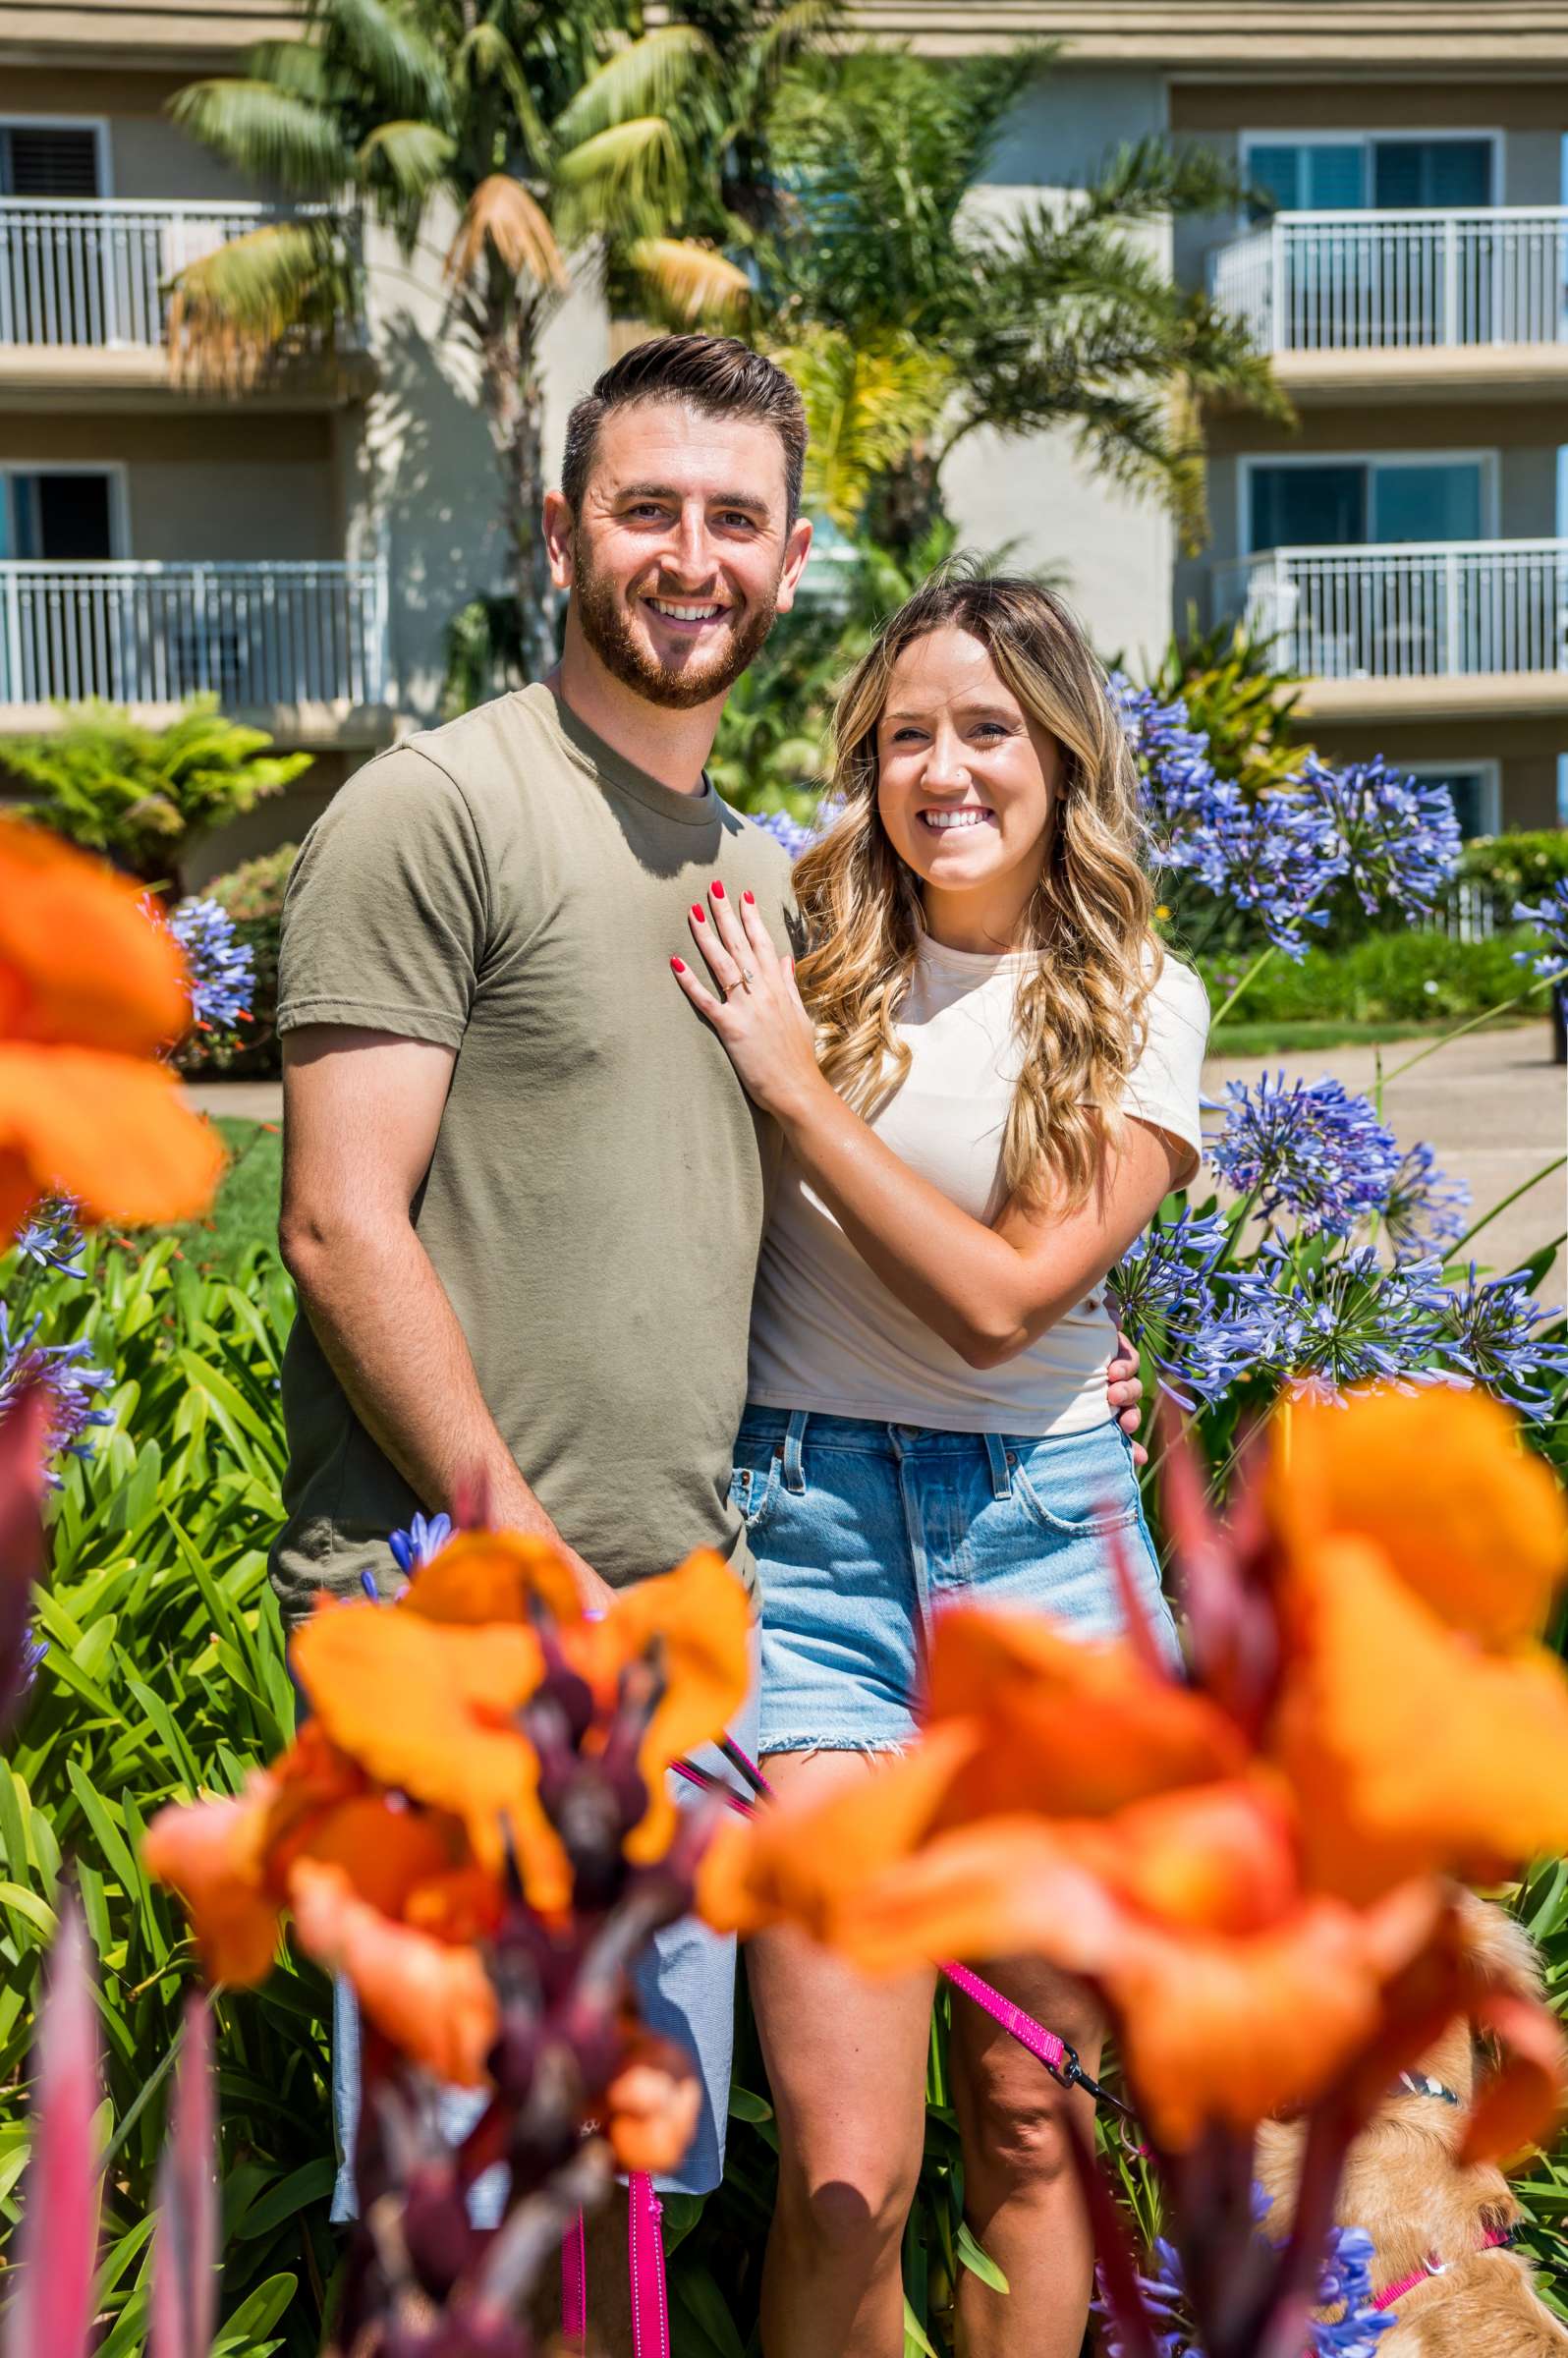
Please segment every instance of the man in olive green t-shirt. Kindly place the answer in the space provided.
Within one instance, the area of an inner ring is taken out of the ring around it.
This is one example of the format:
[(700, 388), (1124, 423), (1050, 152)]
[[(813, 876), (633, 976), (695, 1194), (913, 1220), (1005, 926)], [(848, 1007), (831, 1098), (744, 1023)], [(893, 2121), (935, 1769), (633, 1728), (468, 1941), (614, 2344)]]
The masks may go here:
[[(749, 892), (782, 945), (789, 864), (776, 841), (721, 804), (702, 772), (727, 692), (793, 598), (812, 536), (797, 511), (806, 425), (798, 392), (773, 365), (728, 339), (666, 338), (626, 355), (572, 413), (563, 475), (544, 519), (554, 579), (569, 594), (562, 660), (553, 677), (404, 743), (354, 775), (306, 839), (285, 903), (278, 1018), (286, 1072), (282, 1246), (303, 1305), (284, 1360), (285, 1515), (271, 1570), (291, 1619), (318, 1593), (391, 1578), (390, 1531), (479, 1488), (488, 1521), (557, 1541), (590, 1604), (708, 1544), (751, 1576), (732, 1482), (732, 1445), (744, 1407), (750, 1300), (777, 1134), (752, 1107), (721, 1045), (668, 971), (710, 894)], [(688, 1920), (665, 1929), (636, 1975), (642, 2016), (692, 2053), (704, 2085), (703, 2116), (674, 2187), (705, 2193), (721, 2176), (733, 2012), (734, 1946)], [(622, 2225), (611, 2220), (588, 2253), (596, 2330), (615, 2352), (630, 2350)], [(334, 2105), (342, 2154), (351, 2155), (359, 2110), (358, 2017), (340, 1989), (334, 2034)], [(333, 2216), (353, 2216), (353, 2170), (344, 2162)], [(501, 2191), (479, 2180), (476, 2216), (488, 2224)], [(468, 2125), (461, 2095), (447, 2094), (448, 2134)]]
[(666, 338), (626, 356), (573, 416), (563, 478), (544, 519), (556, 580), (570, 590), (562, 661), (555, 676), (402, 744), (356, 773), (308, 836), (285, 906), (278, 1021), (285, 1044), (284, 1253), (307, 1312), (291, 1339), (282, 1383), (290, 1461), (273, 1577), (291, 1618), (322, 1588), (352, 1591), (365, 1567), (390, 1577), (389, 1532), (481, 1484), (491, 1521), (559, 1541), (590, 1600), (711, 1545), (750, 1575), (740, 1518), (730, 1499), (733, 1440), (745, 1400), (747, 1319), (776, 1133), (752, 1107), (722, 1048), (668, 973), (711, 888), (751, 892), (781, 943), (789, 865), (777, 842), (721, 804), (702, 771), (727, 692), (795, 593), (812, 534), (797, 513), (805, 425), (798, 393), (779, 369), (728, 339)]

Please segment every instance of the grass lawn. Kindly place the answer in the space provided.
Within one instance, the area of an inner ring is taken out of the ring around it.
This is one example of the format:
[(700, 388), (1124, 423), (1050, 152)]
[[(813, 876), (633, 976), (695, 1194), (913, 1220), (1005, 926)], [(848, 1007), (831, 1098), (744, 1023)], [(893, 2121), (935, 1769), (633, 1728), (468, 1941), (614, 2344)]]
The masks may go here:
[[(1282, 1050), (1330, 1047), (1345, 1044), (1365, 1045), (1427, 1039), (1434, 1041), (1455, 1028), (1452, 1020), (1434, 1025), (1386, 1021), (1362, 1023), (1332, 1019), (1295, 1021), (1265, 1020), (1226, 1023), (1209, 1037), (1208, 1055), (1224, 1057), (1268, 1056)], [(1478, 1029), (1500, 1030), (1540, 1021), (1536, 1014), (1523, 1018), (1513, 1012)]]
[(281, 1135), (275, 1125), (231, 1116), (215, 1116), (214, 1122), (230, 1157), (210, 1215), (177, 1229), (183, 1253), (199, 1266), (226, 1274), (233, 1272), (247, 1248), (259, 1240), (275, 1244), (281, 1176)]

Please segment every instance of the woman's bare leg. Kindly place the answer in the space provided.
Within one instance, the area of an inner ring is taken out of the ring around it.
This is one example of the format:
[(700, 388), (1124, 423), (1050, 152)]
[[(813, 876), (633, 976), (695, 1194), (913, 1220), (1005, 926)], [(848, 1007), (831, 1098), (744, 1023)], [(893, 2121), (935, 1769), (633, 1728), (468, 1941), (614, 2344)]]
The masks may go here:
[[(901, 2239), (924, 2146), (924, 2090), (934, 1975), (927, 1971), (893, 1982), (868, 1984), (788, 1928), (753, 1937), (746, 1950), (748, 1981), (775, 2105), (780, 2140), (779, 2191), (764, 2262), (760, 2318), (764, 2358), (903, 2358)], [(827, 1752), (769, 1756), (766, 1772), (777, 1789), (802, 1798), (868, 1768), (865, 1755)]]
[[(1066, 2144), (1069, 2111), (1092, 2126), (1091, 2101), (1080, 2091), (1063, 2090), (1036, 2058), (971, 2000), (954, 1993), (951, 2077), (963, 2147), (968, 2224), (1010, 2282), (1008, 2296), (993, 2291), (969, 2270), (960, 2270), (956, 2308), (960, 2358), (1078, 2358), (1085, 2330), (1092, 2279), (1092, 2238)], [(1087, 2072), (1096, 2074), (1103, 2035), (1101, 2020), (1083, 1988), (1036, 1960), (1020, 1959), (979, 1969), (993, 1986), (1076, 2048)]]

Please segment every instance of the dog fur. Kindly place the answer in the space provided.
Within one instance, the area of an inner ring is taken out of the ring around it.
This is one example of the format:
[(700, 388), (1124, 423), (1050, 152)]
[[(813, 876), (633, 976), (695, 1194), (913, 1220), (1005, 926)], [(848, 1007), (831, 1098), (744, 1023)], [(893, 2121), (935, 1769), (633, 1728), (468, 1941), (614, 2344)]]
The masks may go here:
[[(1539, 2300), (1526, 2257), (1510, 2247), (1481, 2248), (1484, 2233), (1511, 2228), (1521, 2213), (1504, 2176), (1494, 2165), (1460, 2167), (1453, 2159), (1478, 2077), (1478, 2050), (1467, 2022), (1457, 2021), (1417, 2067), (1456, 2093), (1458, 2107), (1428, 2095), (1392, 2094), (1351, 2150), (1336, 2209), (1340, 2222), (1366, 2228), (1376, 2247), (1372, 2280), (1378, 2291), (1404, 2278), (1433, 2255), (1445, 2264), (1441, 2274), (1424, 2279), (1396, 2303), (1396, 2327), (1378, 2343), (1378, 2358), (1568, 2358), (1568, 2330)], [(1537, 1955), (1522, 1926), (1496, 1906), (1465, 1895), (1468, 1943), (1494, 1978), (1521, 1994), (1540, 1995), (1542, 1984)], [(1281, 2233), (1288, 2220), (1300, 2167), (1302, 2131), (1291, 2123), (1268, 2123), (1260, 2136), (1258, 2175), (1271, 2200), (1270, 2232)]]

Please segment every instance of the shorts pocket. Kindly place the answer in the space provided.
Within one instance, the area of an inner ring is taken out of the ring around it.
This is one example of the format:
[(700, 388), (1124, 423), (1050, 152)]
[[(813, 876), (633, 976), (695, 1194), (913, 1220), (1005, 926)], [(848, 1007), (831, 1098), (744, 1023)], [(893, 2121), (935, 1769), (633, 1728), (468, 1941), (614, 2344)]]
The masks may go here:
[(1008, 1442), (1007, 1453), (1014, 1490), (1023, 1510), (1053, 1534), (1090, 1537), (1134, 1525), (1140, 1512), (1140, 1494), (1129, 1447), (1118, 1427), (1108, 1427), (1092, 1433)]
[(748, 1534), (756, 1532), (772, 1509), (781, 1487), (782, 1465), (782, 1444), (738, 1442), (729, 1494)]

